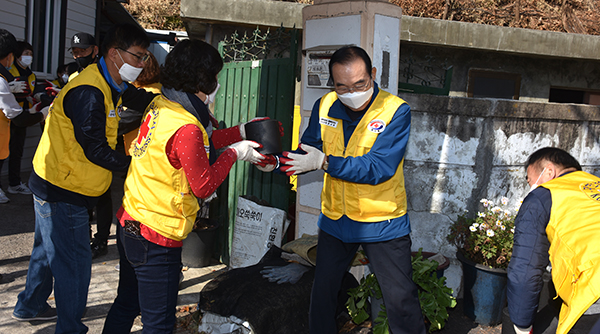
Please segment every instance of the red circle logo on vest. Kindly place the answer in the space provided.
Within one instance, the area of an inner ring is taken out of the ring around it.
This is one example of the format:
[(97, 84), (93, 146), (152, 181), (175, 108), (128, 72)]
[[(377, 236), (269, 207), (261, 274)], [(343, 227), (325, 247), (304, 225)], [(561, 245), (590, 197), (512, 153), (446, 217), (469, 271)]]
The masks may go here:
[(132, 146), (130, 149), (130, 153), (133, 158), (140, 158), (144, 156), (151, 141), (153, 136), (154, 130), (156, 128), (156, 124), (158, 120), (158, 110), (154, 102), (148, 107), (148, 112), (143, 122), (140, 126), (137, 138), (132, 142)]
[(368, 130), (375, 133), (379, 133), (383, 132), (386, 126), (385, 122), (381, 120), (377, 119), (370, 121), (368, 125)]

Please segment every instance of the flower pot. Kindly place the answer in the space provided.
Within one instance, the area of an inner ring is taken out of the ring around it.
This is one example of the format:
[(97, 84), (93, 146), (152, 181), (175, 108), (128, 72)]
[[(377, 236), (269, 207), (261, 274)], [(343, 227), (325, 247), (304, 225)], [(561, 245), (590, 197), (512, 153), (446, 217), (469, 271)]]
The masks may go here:
[(457, 259), (462, 263), (463, 271), (463, 291), (464, 295), (463, 306), (463, 311), (465, 315), (472, 319), (477, 323), (490, 326), (498, 324), (502, 321), (503, 309), (506, 303), (506, 298), (507, 274), (505, 269), (499, 269), (491, 268), (475, 263), (464, 257), (460, 251), (457, 251)]
[[(444, 274), (445, 269), (449, 267), (450, 264), (450, 260), (446, 257), (444, 255), (444, 261), (443, 263), (439, 263), (438, 267), (436, 269), (436, 274), (437, 278), (441, 278)], [(421, 253), (424, 259), (428, 259), (433, 256), (437, 254), (435, 253), (422, 251)], [(414, 257), (419, 252), (411, 252), (411, 256)]]
[(219, 221), (200, 218), (197, 221), (198, 228), (193, 229), (183, 241), (182, 248), (182, 265), (195, 268), (205, 267), (209, 265), (213, 252), (213, 248), (215, 237), (215, 233), (219, 226)]

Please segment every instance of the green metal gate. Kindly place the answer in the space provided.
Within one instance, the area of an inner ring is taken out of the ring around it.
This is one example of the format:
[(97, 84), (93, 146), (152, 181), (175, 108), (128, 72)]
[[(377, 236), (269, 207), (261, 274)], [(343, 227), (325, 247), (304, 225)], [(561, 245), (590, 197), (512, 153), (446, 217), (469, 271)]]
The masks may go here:
[[(264, 34), (257, 28), (249, 38), (246, 34), (241, 38), (236, 32), (230, 38), (219, 43), (219, 51), (226, 62), (218, 78), (221, 87), (217, 94), (214, 110), (216, 118), (221, 122), (222, 127), (230, 127), (257, 117), (267, 116), (282, 123), (285, 133), (282, 142), (284, 150), (290, 150), (295, 86), (297, 70), (298, 31), (294, 29), (287, 31), (282, 27), (272, 33), (268, 30)], [(219, 250), (222, 262), (228, 264), (234, 227), (238, 195), (253, 195), (268, 202), (274, 207), (287, 211), (289, 205), (290, 191), (291, 187), (287, 176), (273, 173), (263, 173), (247, 162), (240, 161), (235, 163), (227, 179), (219, 189), (218, 198), (211, 206), (211, 217), (218, 219), (222, 226), (219, 233)]]

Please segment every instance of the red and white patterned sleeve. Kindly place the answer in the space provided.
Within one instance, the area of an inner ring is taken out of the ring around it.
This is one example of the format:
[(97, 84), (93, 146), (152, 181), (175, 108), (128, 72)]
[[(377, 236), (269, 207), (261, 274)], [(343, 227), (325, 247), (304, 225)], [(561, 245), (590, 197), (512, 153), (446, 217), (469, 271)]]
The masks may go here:
[(166, 147), (166, 154), (172, 166), (177, 169), (183, 168), (192, 191), (197, 198), (205, 198), (212, 194), (226, 178), (233, 164), (237, 159), (237, 155), (234, 149), (228, 149), (224, 151), (213, 165), (209, 165), (209, 160), (206, 153), (201, 129), (195, 125), (189, 124), (180, 128), (169, 140)]

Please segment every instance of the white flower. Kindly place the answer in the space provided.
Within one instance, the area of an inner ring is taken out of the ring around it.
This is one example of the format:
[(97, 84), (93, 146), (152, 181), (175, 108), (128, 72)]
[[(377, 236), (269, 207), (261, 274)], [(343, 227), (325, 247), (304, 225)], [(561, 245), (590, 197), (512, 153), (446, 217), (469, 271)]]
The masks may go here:
[(501, 198), (501, 202), (503, 205), (507, 205), (509, 200), (507, 197), (503, 197)]
[(476, 228), (479, 226), (479, 223), (473, 223), (472, 226)]
[(504, 231), (506, 228), (504, 225), (500, 225), (501, 230)]
[(481, 199), (480, 201), (483, 205), (485, 207), (489, 207), (487, 206), (492, 205), (492, 202), (486, 199)]
[(510, 211), (506, 210), (504, 212), (504, 216), (507, 217), (509, 217), (511, 215)]
[(478, 212), (478, 216), (482, 218), (486, 216), (486, 214), (482, 212)]
[(496, 222), (496, 226), (502, 226), (502, 222), (499, 220), (497, 221)]
[(498, 213), (502, 211), (502, 209), (500, 207), (496, 206), (492, 208), (491, 211), (495, 213)]
[(515, 228), (513, 228), (515, 227), (511, 228), (511, 232), (514, 233), (515, 233)]
[(476, 227), (472, 225), (473, 226), (471, 226), (468, 228), (472, 231), (470, 232), (474, 232), (478, 229)]
[(488, 226), (486, 225), (488, 224), (482, 223), (479, 228), (482, 230), (487, 229)]
[(488, 237), (493, 237), (495, 234), (493, 230), (489, 229), (488, 229), (486, 233)]

